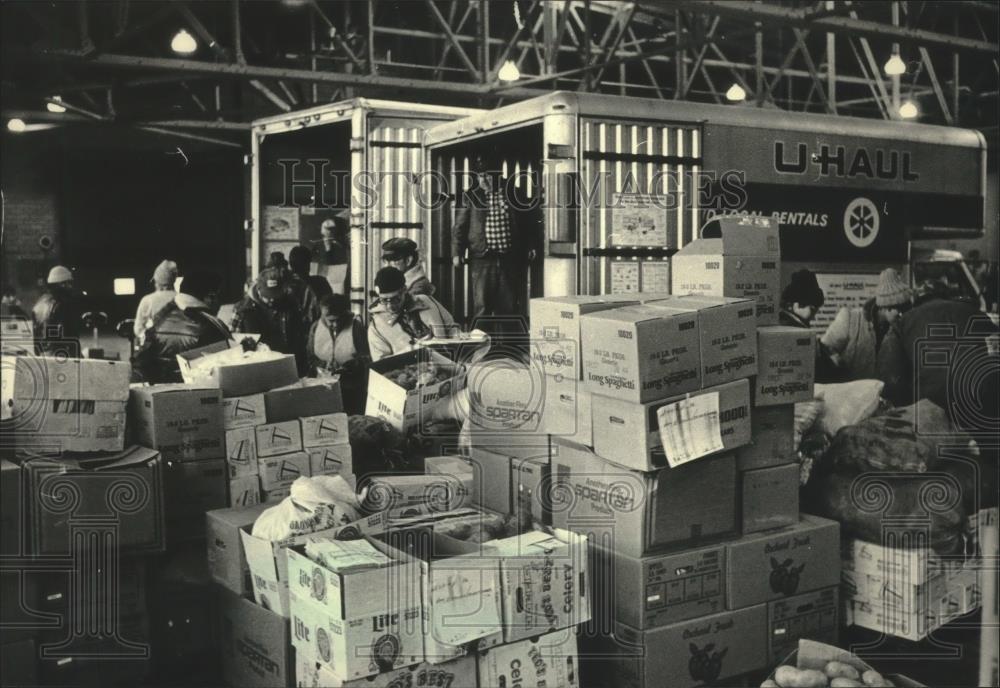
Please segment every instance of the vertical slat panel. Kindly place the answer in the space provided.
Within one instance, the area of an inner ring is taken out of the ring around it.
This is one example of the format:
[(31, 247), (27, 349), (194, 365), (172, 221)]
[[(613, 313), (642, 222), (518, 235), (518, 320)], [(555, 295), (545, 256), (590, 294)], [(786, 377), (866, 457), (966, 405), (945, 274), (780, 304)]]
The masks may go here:
[[(684, 207), (686, 202), (685, 177), (685, 165), (679, 164), (677, 170), (677, 190), (678, 198), (676, 215), (676, 219), (678, 238), (678, 248), (682, 248), (685, 244), (684, 221)], [(676, 129), (677, 147), (676, 155), (682, 158), (685, 154), (685, 149), (684, 130), (680, 128)]]
[[(694, 239), (698, 237), (700, 233), (700, 210), (699, 187), (698, 185), (700, 166), (696, 164), (692, 166), (691, 208), (690, 221), (691, 229), (690, 236)], [(691, 153), (692, 157), (700, 159), (701, 155), (700, 140), (700, 133), (696, 128), (690, 131), (691, 139)]]

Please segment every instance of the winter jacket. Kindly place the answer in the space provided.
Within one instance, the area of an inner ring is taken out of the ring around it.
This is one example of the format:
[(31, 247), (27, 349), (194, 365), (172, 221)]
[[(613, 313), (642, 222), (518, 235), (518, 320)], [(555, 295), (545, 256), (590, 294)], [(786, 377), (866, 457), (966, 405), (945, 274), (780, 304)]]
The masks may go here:
[(436, 290), (434, 286), (430, 281), (421, 263), (418, 263), (404, 273), (404, 276), (407, 292), (412, 295), (422, 295), (433, 296)]
[(256, 285), (251, 290), (237, 305), (234, 314), (232, 328), (234, 332), (247, 333), (257, 333), (261, 335), (260, 341), (274, 351), (295, 355), (300, 374), (305, 374), (308, 368), (306, 349), (306, 342), (308, 331), (299, 298), (291, 289), (270, 304), (260, 301)]
[(137, 340), (141, 341), (145, 332), (151, 325), (154, 317), (164, 308), (174, 301), (176, 294), (175, 290), (158, 290), (145, 295), (140, 301), (137, 308), (133, 330)]
[(430, 337), (434, 325), (454, 325), (454, 321), (450, 313), (431, 296), (421, 295), (412, 296), (407, 294), (401, 313), (393, 315), (379, 302), (370, 307), (371, 320), (368, 327), (368, 341), (373, 361), (414, 349), (418, 340)]
[(360, 414), (364, 412), (366, 398), (368, 366), (371, 360), (368, 342), (364, 326), (359, 319), (352, 317), (350, 326), (341, 327), (336, 331), (330, 328), (323, 319), (317, 320), (313, 325), (310, 331), (307, 345), (311, 371), (320, 374), (325, 372), (339, 374), (345, 410), (350, 414)]
[[(488, 203), (486, 191), (478, 185), (463, 195), (462, 203), (457, 212), (452, 234), (452, 256), (463, 256), (468, 248), (469, 258), (481, 258), (490, 255), (485, 232)], [(529, 250), (541, 251), (543, 244), (541, 213), (529, 201), (515, 194), (508, 204), (508, 212), (513, 242), (511, 253), (518, 257), (526, 255)], [(507, 180), (502, 180), (501, 184), (507, 185)], [(512, 191), (516, 191), (511, 183)]]
[(170, 302), (155, 315), (151, 325), (145, 332), (143, 345), (134, 353), (132, 361), (134, 381), (157, 383), (178, 382), (182, 380), (176, 358), (180, 353), (230, 339), (231, 335), (228, 327), (210, 312), (208, 306), (193, 297), (180, 294), (177, 300)]
[(876, 370), (877, 354), (881, 339), (876, 308), (874, 299), (871, 299), (859, 308), (841, 308), (819, 341), (836, 359), (837, 365), (845, 380), (850, 381), (861, 379), (876, 379)]
[(82, 310), (80, 299), (76, 293), (63, 290), (50, 290), (43, 294), (36, 303), (32, 311), (36, 352), (42, 354), (62, 352), (75, 357), (79, 356), (79, 342), (82, 326), (81, 320)]

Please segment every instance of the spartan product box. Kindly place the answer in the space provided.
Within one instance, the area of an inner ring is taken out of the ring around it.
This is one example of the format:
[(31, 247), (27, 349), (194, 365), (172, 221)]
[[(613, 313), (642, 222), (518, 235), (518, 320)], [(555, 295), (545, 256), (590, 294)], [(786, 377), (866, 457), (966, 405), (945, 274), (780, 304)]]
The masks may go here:
[(799, 493), (800, 467), (798, 463), (790, 463), (784, 465), (741, 472), (742, 533), (747, 534), (795, 525), (799, 518)]
[(671, 688), (689, 688), (718, 685), (717, 681), (764, 668), (767, 664), (767, 645), (766, 636), (767, 614), (765, 605), (724, 612), (641, 632), (617, 623), (613, 643), (617, 644), (610, 659), (601, 660), (609, 677), (613, 677), (615, 685), (623, 685), (632, 688), (655, 688), (668, 682)]
[[(749, 383), (746, 379), (732, 382), (664, 400), (642, 404), (603, 398), (593, 408), (594, 448), (596, 454), (625, 467), (646, 471), (666, 467), (668, 462), (661, 438), (658, 412), (660, 408), (705, 395), (717, 395), (718, 401), (717, 446), (721, 445), (721, 451), (729, 451), (747, 444), (751, 439)], [(682, 413), (679, 428), (683, 434), (684, 424)]]
[(254, 688), (280, 688), (294, 685), (293, 672), (293, 650), (290, 644), (289, 620), (227, 590), (220, 590), (219, 603), (222, 676), (227, 685)]
[(551, 494), (550, 461), (547, 455), (543, 457), (511, 459), (511, 477), (512, 501), (513, 513), (520, 515), (530, 512), (533, 521), (539, 524), (551, 525)]
[(754, 302), (748, 299), (691, 295), (683, 295), (653, 302), (656, 306), (673, 309), (697, 311), (700, 340), (700, 352), (702, 385), (708, 387), (755, 375), (757, 370), (756, 320)]
[(327, 688), (338, 685), (342, 688), (405, 688), (410, 686), (432, 688), (478, 688), (477, 679), (477, 662), (475, 656), (466, 656), (439, 664), (423, 663), (356, 680), (340, 681), (322, 664), (311, 657), (300, 653), (296, 657), (296, 688)]
[(563, 438), (580, 445), (593, 447), (592, 412), (592, 393), (576, 379), (557, 376), (545, 376), (545, 397), (540, 428), (546, 434)]
[(652, 472), (634, 471), (609, 462), (588, 449), (556, 439), (552, 459), (552, 521), (554, 526), (593, 535), (598, 546), (634, 557), (640, 557), (657, 549), (669, 546), (696, 546), (705, 540), (734, 533), (737, 528), (736, 498), (737, 482), (734, 456), (727, 454), (696, 460), (675, 468), (666, 468)]
[(350, 482), (354, 481), (352, 454), (352, 450), (349, 444), (314, 447), (305, 450), (309, 457), (310, 469), (310, 475), (314, 476), (323, 475), (341, 475)]
[(608, 618), (639, 630), (654, 628), (725, 611), (725, 579), (727, 574), (724, 545), (720, 545), (636, 558), (621, 554), (597, 550), (593, 575), (595, 579), (593, 606), (596, 614), (606, 611)]
[(229, 469), (230, 478), (234, 479), (249, 476), (255, 476), (259, 474), (255, 432), (254, 427), (245, 427), (225, 431), (226, 457)]
[(293, 645), (298, 653), (311, 655), (338, 679), (349, 680), (378, 674), (424, 661), (423, 617), (421, 599), (423, 567), (421, 562), (376, 540), (368, 539), (369, 543), (394, 560), (390, 566), (335, 572), (306, 557), (301, 548), (288, 549), (289, 603)]
[(610, 296), (579, 296), (548, 297), (531, 299), (529, 306), (532, 359), (541, 365), (546, 375), (560, 375), (572, 379), (582, 379), (580, 361), (580, 326), (582, 315), (635, 304), (636, 300)]
[(261, 488), (264, 492), (272, 492), (278, 490), (290, 488), (291, 484), (298, 478), (311, 475), (311, 462), (310, 455), (305, 452), (298, 451), (293, 453), (258, 459), (259, 473)]
[(204, 515), (207, 511), (227, 507), (227, 465), (222, 458), (204, 461), (165, 462), (163, 467), (164, 479), (164, 501), (169, 542), (202, 538), (206, 532)]
[(811, 330), (784, 326), (758, 328), (758, 373), (755, 384), (754, 403), (758, 406), (767, 406), (813, 400), (816, 336)]
[(144, 387), (135, 387), (130, 390), (129, 415), (128, 419), (134, 442), (158, 450), (165, 461), (193, 461), (219, 458), (223, 452), (222, 396), (220, 390), (211, 388), (199, 388), (187, 385), (155, 385)]
[(0, 555), (21, 555), (22, 547), (23, 528), (25, 524), (22, 480), (24, 474), (20, 466), (4, 459), (0, 459)]
[[(420, 424), (422, 419), (429, 419), (433, 410), (439, 405), (448, 402), (452, 394), (462, 389), (465, 385), (464, 369), (432, 350), (415, 350), (375, 361), (370, 365), (365, 415), (381, 418), (397, 429), (403, 431)], [(409, 389), (396, 383), (394, 372), (407, 366), (422, 367), (429, 372), (433, 370), (440, 371), (433, 382)]]
[(243, 352), (240, 346), (230, 347), (225, 341), (178, 354), (177, 358), (183, 380), (187, 384), (203, 384), (220, 388), (224, 398), (248, 396), (296, 383), (299, 379), (294, 355), (259, 351)]
[(269, 506), (262, 504), (209, 511), (206, 515), (207, 555), (209, 574), (215, 582), (239, 595), (246, 595), (252, 591), (248, 564), (241, 541), (241, 531), (250, 529), (258, 517)]
[(768, 603), (768, 665), (775, 665), (797, 648), (799, 639), (836, 643), (839, 629), (838, 620), (839, 608), (838, 587), (827, 588)]
[(346, 413), (337, 412), (318, 416), (302, 417), (300, 421), (303, 447), (307, 449), (317, 447), (349, 444), (348, 417)]
[(344, 412), (339, 380), (326, 378), (304, 378), (292, 384), (269, 390), (264, 392), (265, 409), (269, 423), (287, 421)]
[(470, 456), (470, 462), (473, 468), (473, 500), (474, 504), (498, 513), (507, 514), (512, 513), (511, 490), (511, 457), (506, 454), (502, 454), (479, 447), (474, 444), (471, 449)]
[(120, 453), (62, 453), (57, 456), (23, 453), (19, 457), (29, 476), (29, 491), (27, 502), (30, 509), (32, 552), (39, 554), (64, 554), (71, 551), (73, 524), (91, 517), (116, 517), (118, 522), (116, 545), (124, 551), (137, 552), (159, 552), (164, 548), (164, 506), (162, 462), (158, 451), (133, 445)]
[(302, 442), (301, 429), (298, 420), (289, 421), (260, 425), (255, 428), (255, 434), (256, 452), (259, 460), (266, 458), (295, 452), (299, 452), (303, 449)]
[(652, 305), (640, 305), (588, 314), (581, 319), (582, 355), (585, 382), (589, 390), (595, 394), (637, 403), (645, 403), (701, 388), (699, 349), (700, 345), (696, 313), (671, 311)]
[(251, 428), (266, 423), (266, 417), (264, 399), (264, 395), (261, 393), (239, 397), (231, 397), (223, 399), (223, 421), (225, 430), (232, 430), (238, 428)]
[(736, 450), (737, 464), (738, 470), (743, 471), (779, 465), (793, 461), (795, 457), (794, 434), (794, 404), (784, 404), (772, 406), (753, 406), (750, 414), (752, 433), (751, 442)]
[(739, 571), (739, 576), (730, 576), (727, 581), (727, 605), (731, 610), (790, 597), (797, 594), (838, 585), (840, 580), (839, 523), (803, 514), (800, 522), (794, 526), (775, 531), (747, 536), (727, 544), (727, 561), (731, 571)]
[(553, 686), (564, 688), (577, 688), (581, 683), (575, 629), (565, 629), (534, 638), (492, 647), (480, 653), (478, 663), (480, 688), (494, 688), (505, 687), (542, 688)]
[(571, 628), (591, 619), (590, 592), (586, 536), (555, 528), (553, 534), (531, 531), (518, 536), (489, 541), (484, 547), (484, 555), (499, 558), (502, 579), (503, 611), (503, 642), (510, 642), (565, 628)]
[(756, 319), (758, 325), (776, 324), (778, 320), (781, 284), (780, 248), (778, 227), (767, 218), (720, 218), (717, 222), (719, 236), (700, 238), (686, 245), (671, 257), (672, 294), (693, 294), (753, 299), (756, 303)]
[(246, 507), (255, 505), (260, 503), (261, 497), (260, 478), (255, 474), (229, 480), (229, 498), (228, 505), (231, 507)]

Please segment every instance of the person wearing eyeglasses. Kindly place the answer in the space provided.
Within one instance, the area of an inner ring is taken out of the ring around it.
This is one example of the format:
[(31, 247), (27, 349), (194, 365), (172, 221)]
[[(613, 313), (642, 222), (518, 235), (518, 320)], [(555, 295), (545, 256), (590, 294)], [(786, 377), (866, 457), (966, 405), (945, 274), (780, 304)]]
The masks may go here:
[(443, 330), (454, 327), (455, 323), (450, 313), (433, 297), (426, 295), (414, 295), (408, 292), (403, 272), (394, 267), (384, 267), (376, 274), (374, 282), (377, 299), (370, 308), (371, 320), (368, 327), (368, 341), (373, 361), (414, 349), (419, 341), (433, 336), (435, 329)]

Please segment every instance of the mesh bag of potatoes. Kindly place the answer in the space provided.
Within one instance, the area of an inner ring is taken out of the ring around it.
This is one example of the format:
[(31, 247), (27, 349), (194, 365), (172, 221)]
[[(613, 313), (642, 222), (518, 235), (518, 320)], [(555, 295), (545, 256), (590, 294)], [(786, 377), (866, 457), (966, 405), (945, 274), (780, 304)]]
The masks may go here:
[(809, 640), (800, 640), (798, 648), (761, 684), (761, 688), (838, 688), (861, 687), (880, 688), (887, 687), (908, 688), (921, 687), (922, 685), (906, 677), (897, 675), (885, 676), (853, 654), (833, 646)]

